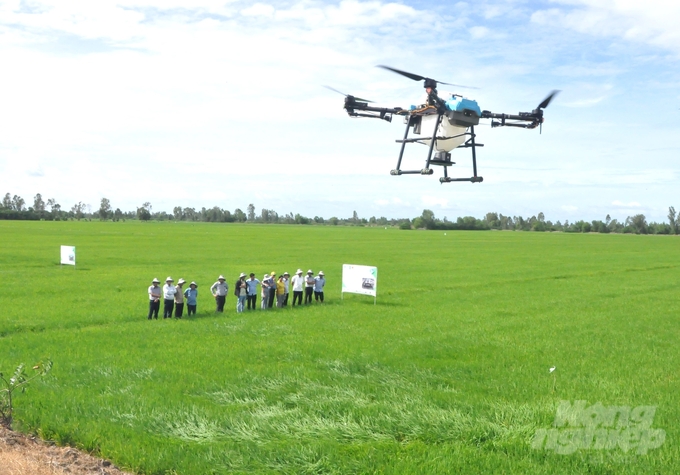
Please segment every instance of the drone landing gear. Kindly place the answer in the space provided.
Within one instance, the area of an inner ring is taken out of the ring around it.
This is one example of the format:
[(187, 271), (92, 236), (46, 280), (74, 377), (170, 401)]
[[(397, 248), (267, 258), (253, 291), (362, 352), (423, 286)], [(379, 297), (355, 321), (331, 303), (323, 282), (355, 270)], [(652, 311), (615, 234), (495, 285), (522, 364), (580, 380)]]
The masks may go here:
[[(403, 170), (400, 168), (404, 153), (406, 144), (411, 143), (422, 143), (423, 138), (408, 138), (409, 130), (412, 127), (417, 128), (420, 124), (420, 116), (409, 116), (406, 122), (406, 126), (404, 136), (402, 140), (396, 140), (397, 143), (401, 143), (401, 148), (396, 169), (391, 170), (390, 174), (396, 176), (409, 174), (432, 175), (434, 171), (429, 167), (432, 165), (443, 166), (444, 170), (444, 177), (439, 178), (440, 183), (445, 183), (467, 181), (474, 183), (478, 183), (483, 181), (483, 177), (477, 175), (476, 154), (475, 147), (483, 147), (483, 144), (479, 144), (475, 142), (474, 126), (470, 126), (470, 131), (462, 134), (451, 137), (437, 137), (437, 133), (442, 119), (443, 114), (439, 113), (430, 142), (425, 168), (420, 170)], [(448, 167), (456, 163), (451, 161), (451, 154), (448, 152), (437, 152), (433, 158), (434, 145), (437, 140), (446, 140), (462, 136), (463, 135), (471, 137), (462, 145), (458, 148), (472, 148), (473, 176), (469, 178), (453, 178), (448, 176)]]

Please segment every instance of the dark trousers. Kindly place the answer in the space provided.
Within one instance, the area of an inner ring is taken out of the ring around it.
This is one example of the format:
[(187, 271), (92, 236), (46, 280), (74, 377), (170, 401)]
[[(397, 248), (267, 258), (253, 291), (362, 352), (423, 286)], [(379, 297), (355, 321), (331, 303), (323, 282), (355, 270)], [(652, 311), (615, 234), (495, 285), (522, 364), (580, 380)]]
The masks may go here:
[(303, 292), (301, 291), (294, 291), (293, 294), (293, 299), (292, 306), (296, 306), (296, 300), (299, 306), (300, 305), (302, 304), (302, 296)]
[(289, 295), (289, 293), (285, 293), (285, 295), (282, 306), (284, 307), (287, 306)]
[(223, 312), (226, 299), (226, 296), (217, 296), (215, 297), (216, 303), (216, 312)]
[(257, 296), (256, 294), (254, 295), (247, 295), (247, 309), (249, 310), (252, 308), (253, 310), (256, 309), (256, 304)]
[(189, 305), (188, 303), (187, 308), (188, 312), (188, 316), (195, 315), (197, 306), (195, 305)]
[(148, 319), (152, 319), (152, 314), (154, 319), (158, 319), (158, 315), (160, 306), (160, 301), (156, 301), (150, 300), (149, 303), (149, 308)]
[(176, 303), (175, 306), (175, 317), (178, 318), (182, 318), (184, 306), (184, 303)]
[(306, 287), (305, 290), (305, 299), (304, 303), (307, 304), (312, 302), (312, 299), (313, 287)]
[(172, 318), (174, 306), (174, 300), (170, 299), (164, 299), (164, 307), (163, 318)]
[(275, 287), (269, 288), (268, 303), (267, 307), (272, 309), (276, 295), (276, 291)]
[(320, 300), (323, 304), (324, 299), (324, 295), (323, 291), (317, 292), (318, 291), (314, 291), (315, 302)]

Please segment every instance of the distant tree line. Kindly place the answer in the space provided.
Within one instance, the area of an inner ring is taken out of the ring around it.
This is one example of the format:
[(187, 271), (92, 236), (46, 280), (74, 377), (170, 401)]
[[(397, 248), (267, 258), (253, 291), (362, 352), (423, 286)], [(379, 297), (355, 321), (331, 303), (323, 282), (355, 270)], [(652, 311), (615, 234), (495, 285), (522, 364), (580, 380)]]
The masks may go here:
[(481, 220), (471, 216), (459, 217), (454, 221), (436, 218), (432, 210), (425, 209), (420, 216), (413, 219), (404, 218), (390, 219), (383, 217), (360, 218), (355, 210), (350, 218), (332, 217), (328, 219), (317, 216), (310, 218), (297, 213), (279, 214), (276, 210), (263, 208), (258, 214), (253, 203), (248, 205), (245, 212), (238, 208), (231, 212), (216, 206), (209, 208), (174, 207), (172, 213), (162, 211), (154, 212), (150, 202), (146, 202), (132, 211), (122, 211), (118, 208), (113, 209), (109, 199), (102, 197), (99, 208), (94, 211), (89, 204), (78, 202), (68, 209), (64, 208), (52, 198), (45, 201), (40, 193), (34, 196), (32, 206), (28, 206), (22, 197), (6, 193), (0, 205), (0, 219), (11, 220), (87, 220), (118, 221), (122, 220), (212, 222), (226, 223), (237, 222), (313, 225), (390, 226), (402, 229), (455, 230), (503, 230), (549, 232), (553, 231), (587, 233), (680, 234), (680, 218), (673, 206), (669, 207), (667, 223), (647, 222), (646, 217), (642, 214), (627, 217), (624, 222), (613, 219), (608, 214), (604, 220), (565, 222), (546, 220), (542, 212), (528, 218), (520, 216), (506, 216), (500, 213), (489, 212)]

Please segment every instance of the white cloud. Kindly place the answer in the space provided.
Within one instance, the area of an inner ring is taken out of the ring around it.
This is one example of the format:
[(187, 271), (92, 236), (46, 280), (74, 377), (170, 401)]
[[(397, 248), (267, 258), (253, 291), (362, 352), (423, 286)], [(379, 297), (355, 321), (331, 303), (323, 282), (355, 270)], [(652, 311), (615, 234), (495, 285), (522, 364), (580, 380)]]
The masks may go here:
[(444, 208), (448, 206), (449, 200), (445, 198), (437, 197), (433, 196), (429, 196), (425, 195), (427, 196), (422, 196), (421, 200), (424, 206), (438, 206)]

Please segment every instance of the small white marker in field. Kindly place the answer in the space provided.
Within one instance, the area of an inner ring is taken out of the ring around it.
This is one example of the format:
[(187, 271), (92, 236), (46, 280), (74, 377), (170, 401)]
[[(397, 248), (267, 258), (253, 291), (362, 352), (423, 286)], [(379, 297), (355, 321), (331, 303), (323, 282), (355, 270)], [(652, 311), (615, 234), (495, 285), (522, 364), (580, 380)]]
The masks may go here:
[(446, 236), (446, 233), (443, 234)]
[(554, 370), (555, 372), (556, 367), (554, 366), (550, 368), (549, 371), (551, 374)]

